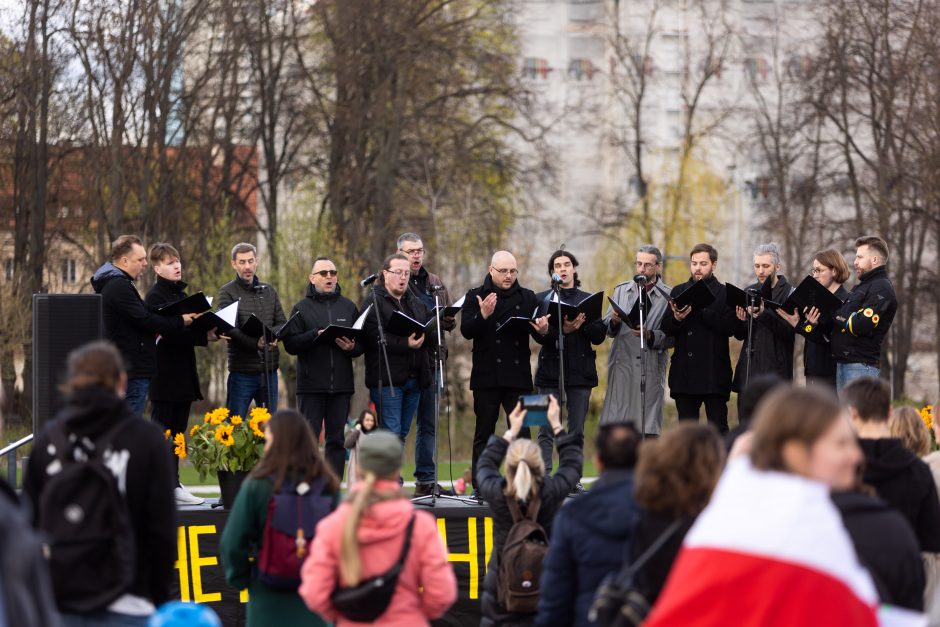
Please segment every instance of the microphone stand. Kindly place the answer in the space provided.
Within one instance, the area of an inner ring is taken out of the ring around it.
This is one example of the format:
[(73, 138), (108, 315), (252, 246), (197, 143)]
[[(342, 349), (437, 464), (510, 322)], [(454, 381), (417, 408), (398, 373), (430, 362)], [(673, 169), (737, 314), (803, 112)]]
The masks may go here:
[[(377, 298), (374, 284), (371, 291), (373, 306), (379, 334), (379, 345), (383, 358), (389, 382), (390, 392), (393, 398), (396, 396), (391, 374), (387, 351), (387, 342), (381, 317), (378, 306)], [(379, 425), (380, 427), (384, 419), (383, 412), (383, 385), (381, 373), (378, 379), (379, 405), (378, 409), (379, 419)]]
[(752, 338), (754, 316), (751, 313), (751, 309), (755, 306), (756, 296), (749, 289), (746, 294), (748, 307), (747, 312), (748, 321), (747, 338), (746, 371), (745, 382), (745, 387), (749, 382), (750, 371), (751, 363), (751, 355), (753, 351)]
[(419, 503), (429, 498), (432, 509), (435, 505), (437, 498), (456, 500), (464, 503), (473, 504), (479, 503), (473, 499), (450, 495), (438, 494), (437, 490), (439, 478), (437, 448), (437, 438), (440, 414), (440, 404), (442, 397), (446, 394), (445, 379), (445, 367), (443, 345), (443, 335), (441, 327), (441, 308), (439, 292), (434, 290), (435, 307), (434, 309), (435, 315), (437, 342), (437, 356), (435, 361), (434, 384), (436, 388), (437, 395), (435, 399), (434, 432), (432, 458), (434, 465), (432, 490), (430, 495), (411, 498), (412, 503)]
[(646, 404), (646, 373), (647, 361), (645, 331), (646, 322), (645, 301), (645, 285), (637, 282), (638, 292), (638, 306), (640, 318), (640, 322), (639, 326), (640, 334), (641, 365), (640, 384), (641, 416), (641, 439), (645, 439), (646, 434), (645, 430), (646, 416), (647, 411)]
[(559, 355), (559, 375), (558, 379), (559, 391), (559, 422), (562, 423), (565, 415), (566, 400), (565, 377), (564, 373), (565, 369), (563, 322), (563, 315), (561, 305), (561, 282), (552, 281), (552, 290), (554, 291), (556, 299), (558, 334), (558, 339), (557, 343)]

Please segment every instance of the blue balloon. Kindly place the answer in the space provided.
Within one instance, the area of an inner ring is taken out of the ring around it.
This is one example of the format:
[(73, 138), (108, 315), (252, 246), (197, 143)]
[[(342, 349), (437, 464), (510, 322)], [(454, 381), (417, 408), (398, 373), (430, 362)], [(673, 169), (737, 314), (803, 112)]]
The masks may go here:
[(148, 622), (148, 627), (222, 627), (222, 623), (214, 611), (207, 606), (194, 603), (186, 603), (179, 601), (172, 601), (164, 604), (151, 616)]

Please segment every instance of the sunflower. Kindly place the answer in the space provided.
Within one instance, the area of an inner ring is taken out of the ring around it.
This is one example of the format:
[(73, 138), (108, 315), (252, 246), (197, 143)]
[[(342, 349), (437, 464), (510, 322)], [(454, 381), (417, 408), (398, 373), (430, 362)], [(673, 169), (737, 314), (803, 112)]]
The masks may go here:
[(229, 409), (222, 407), (216, 409), (211, 412), (210, 420), (211, 424), (216, 425), (222, 424), (229, 415)]
[(186, 447), (185, 437), (183, 433), (177, 433), (174, 439), (174, 443), (175, 447), (174, 452), (179, 459), (185, 459), (187, 454)]
[(238, 425), (242, 424), (243, 420), (240, 416), (236, 415), (230, 419), (230, 423), (237, 426)]
[(166, 429), (164, 434), (165, 438), (165, 439), (169, 440), (171, 436), (171, 431), (170, 429)]
[(231, 430), (227, 430), (219, 440), (224, 446), (229, 447), (233, 446), (235, 442), (234, 438), (232, 435)]
[(231, 446), (234, 442), (232, 435), (234, 427), (231, 425), (219, 425), (215, 431), (213, 438), (227, 446)]
[(198, 432), (200, 428), (200, 424), (194, 424), (190, 431), (190, 436), (193, 437)]
[(921, 409), (919, 413), (921, 418), (928, 430), (932, 430), (933, 424), (932, 405), (927, 405)]

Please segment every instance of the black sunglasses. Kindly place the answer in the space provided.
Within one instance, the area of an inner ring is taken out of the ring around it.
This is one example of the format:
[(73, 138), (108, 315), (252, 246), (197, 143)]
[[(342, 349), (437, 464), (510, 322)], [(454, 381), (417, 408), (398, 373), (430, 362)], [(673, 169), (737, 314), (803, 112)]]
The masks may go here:
[(317, 274), (322, 277), (333, 276), (337, 276), (338, 272), (337, 270), (320, 270), (322, 271), (317, 271), (313, 274)]

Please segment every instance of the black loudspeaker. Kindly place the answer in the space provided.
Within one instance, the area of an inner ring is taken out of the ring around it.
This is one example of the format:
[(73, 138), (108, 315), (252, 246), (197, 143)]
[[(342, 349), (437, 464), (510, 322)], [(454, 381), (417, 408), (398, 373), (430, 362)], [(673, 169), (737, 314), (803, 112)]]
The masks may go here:
[(34, 294), (32, 302), (33, 307), (32, 326), (33, 331), (32, 350), (32, 393), (33, 431), (36, 435), (63, 405), (63, 397), (58, 387), (65, 381), (67, 370), (67, 357), (71, 351), (89, 342), (102, 339), (104, 335), (101, 295), (97, 294)]

